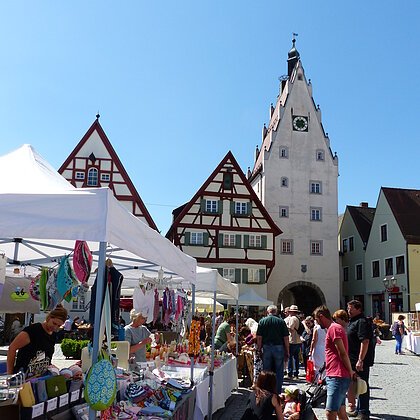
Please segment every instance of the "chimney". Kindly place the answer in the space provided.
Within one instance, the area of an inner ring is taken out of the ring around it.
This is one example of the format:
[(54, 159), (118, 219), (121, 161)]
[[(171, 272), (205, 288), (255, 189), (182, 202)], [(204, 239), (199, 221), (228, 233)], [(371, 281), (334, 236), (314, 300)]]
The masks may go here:
[(361, 208), (368, 208), (368, 202), (361, 202), (360, 205)]

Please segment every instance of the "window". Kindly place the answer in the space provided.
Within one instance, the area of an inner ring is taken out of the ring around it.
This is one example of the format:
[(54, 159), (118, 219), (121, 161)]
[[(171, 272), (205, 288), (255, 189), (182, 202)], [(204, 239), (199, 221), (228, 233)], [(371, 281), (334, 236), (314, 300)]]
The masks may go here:
[(98, 170), (95, 168), (90, 168), (88, 172), (87, 185), (90, 186), (97, 186), (98, 184)]
[(393, 275), (393, 258), (388, 258), (386, 259), (385, 260), (385, 274), (386, 276), (391, 275)]
[(249, 247), (258, 248), (260, 248), (262, 245), (262, 239), (261, 235), (249, 235)]
[(288, 187), (288, 184), (289, 182), (287, 177), (282, 177), (281, 180), (281, 187)]
[(310, 244), (310, 254), (313, 255), (322, 255), (322, 241), (311, 241)]
[(260, 283), (264, 282), (264, 270), (257, 269), (251, 268), (253, 269), (248, 269), (248, 283)]
[(405, 272), (405, 261), (404, 256), (397, 256), (396, 259), (396, 274), (404, 274)]
[(84, 180), (85, 178), (85, 173), (80, 171), (77, 171), (75, 174), (76, 181), (77, 180)]
[(191, 232), (190, 241), (190, 245), (203, 245), (203, 232)]
[(381, 225), (380, 229), (381, 241), (382, 242), (388, 241), (387, 240), (387, 225), (385, 224), (386, 225)]
[(205, 211), (208, 213), (217, 213), (218, 211), (218, 201), (216, 200), (206, 200)]
[(350, 252), (354, 251), (354, 237), (349, 237), (349, 250)]
[(316, 153), (316, 160), (319, 161), (324, 161), (325, 157), (324, 152), (323, 150), (317, 150)]
[(234, 234), (224, 234), (223, 237), (223, 246), (230, 247), (234, 247), (236, 243), (235, 241), (236, 239), (236, 235)]
[(284, 254), (293, 254), (293, 240), (287, 239), (282, 239), (281, 242), (281, 253)]
[(381, 276), (380, 275), (380, 267), (379, 260), (375, 260), (377, 261), (372, 261), (372, 276), (373, 278)]
[(311, 207), (310, 212), (310, 220), (313, 221), (321, 221), (322, 219), (322, 209), (320, 208), (315, 208)]
[(310, 193), (313, 194), (322, 194), (322, 183), (319, 181), (311, 181), (310, 184)]
[(363, 276), (363, 272), (362, 274), (363, 269), (362, 264), (357, 264), (356, 267), (356, 280), (362, 280)]
[(289, 217), (289, 208), (287, 206), (283, 206), (279, 208), (279, 217), (287, 217), (285, 218)]
[(226, 190), (231, 190), (232, 188), (233, 180), (233, 176), (231, 172), (227, 172), (223, 174), (223, 188)]
[(343, 267), (343, 281), (347, 282), (349, 279), (349, 267)]
[(101, 181), (108, 182), (110, 181), (110, 174), (106, 173), (102, 173), (101, 176)]
[(246, 202), (235, 202), (235, 214), (239, 214), (246, 215), (248, 212), (248, 207)]
[(85, 293), (83, 292), (79, 292), (78, 296), (75, 298), (73, 298), (72, 306), (72, 310), (75, 311), (82, 311), (84, 312), (86, 310), (85, 305)]
[(348, 251), (348, 239), (346, 238), (347, 239), (343, 239), (342, 244), (342, 252), (345, 253)]
[(280, 146), (280, 155), (279, 153), (280, 158), (284, 158), (286, 159), (290, 156), (289, 155), (288, 147), (284, 146)]
[(229, 280), (233, 283), (235, 283), (235, 268), (223, 268), (223, 277)]

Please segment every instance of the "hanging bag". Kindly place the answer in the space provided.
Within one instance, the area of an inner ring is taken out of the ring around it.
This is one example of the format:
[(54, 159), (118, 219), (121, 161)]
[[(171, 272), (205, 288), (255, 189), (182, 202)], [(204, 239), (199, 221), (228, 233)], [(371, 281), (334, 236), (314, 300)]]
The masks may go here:
[(104, 303), (102, 311), (100, 331), (99, 336), (103, 338), (103, 331), (105, 330), (107, 341), (107, 350), (102, 349), (98, 356), (97, 362), (92, 365), (89, 371), (85, 382), (84, 397), (86, 401), (92, 409), (99, 411), (103, 411), (112, 405), (115, 399), (117, 391), (116, 375), (110, 359), (109, 352), (111, 348), (111, 325), (110, 306), (109, 287), (107, 283), (106, 288)]

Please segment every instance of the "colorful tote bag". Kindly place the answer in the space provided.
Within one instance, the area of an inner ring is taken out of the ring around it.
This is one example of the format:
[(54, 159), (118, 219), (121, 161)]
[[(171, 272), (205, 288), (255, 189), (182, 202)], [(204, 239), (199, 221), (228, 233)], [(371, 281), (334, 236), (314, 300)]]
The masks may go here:
[(74, 278), (73, 273), (71, 267), (69, 263), (69, 258), (70, 257), (66, 256), (61, 259), (57, 274), (57, 287), (58, 291), (63, 298), (68, 302), (70, 302), (72, 298), (71, 290), (74, 285), (73, 282)]
[(92, 263), (93, 258), (90, 250), (86, 242), (77, 240), (75, 244), (73, 256), (73, 269), (77, 278), (82, 284), (87, 282), (91, 271)]
[[(98, 360), (91, 367), (87, 375), (85, 383), (84, 396), (86, 401), (93, 410), (104, 411), (112, 405), (115, 399), (117, 392), (117, 382), (114, 368), (112, 365), (108, 351), (102, 350), (98, 355)], [(100, 336), (103, 336), (102, 331), (105, 330), (107, 339), (107, 348), (111, 349), (111, 322), (110, 307), (109, 284), (106, 288), (101, 320)]]

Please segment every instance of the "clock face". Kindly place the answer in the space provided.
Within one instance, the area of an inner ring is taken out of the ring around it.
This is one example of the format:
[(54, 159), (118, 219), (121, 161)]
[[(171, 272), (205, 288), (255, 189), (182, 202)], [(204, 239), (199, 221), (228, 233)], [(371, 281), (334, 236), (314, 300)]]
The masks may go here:
[(293, 129), (296, 131), (308, 131), (308, 122), (307, 117), (299, 116), (295, 116), (293, 119)]

